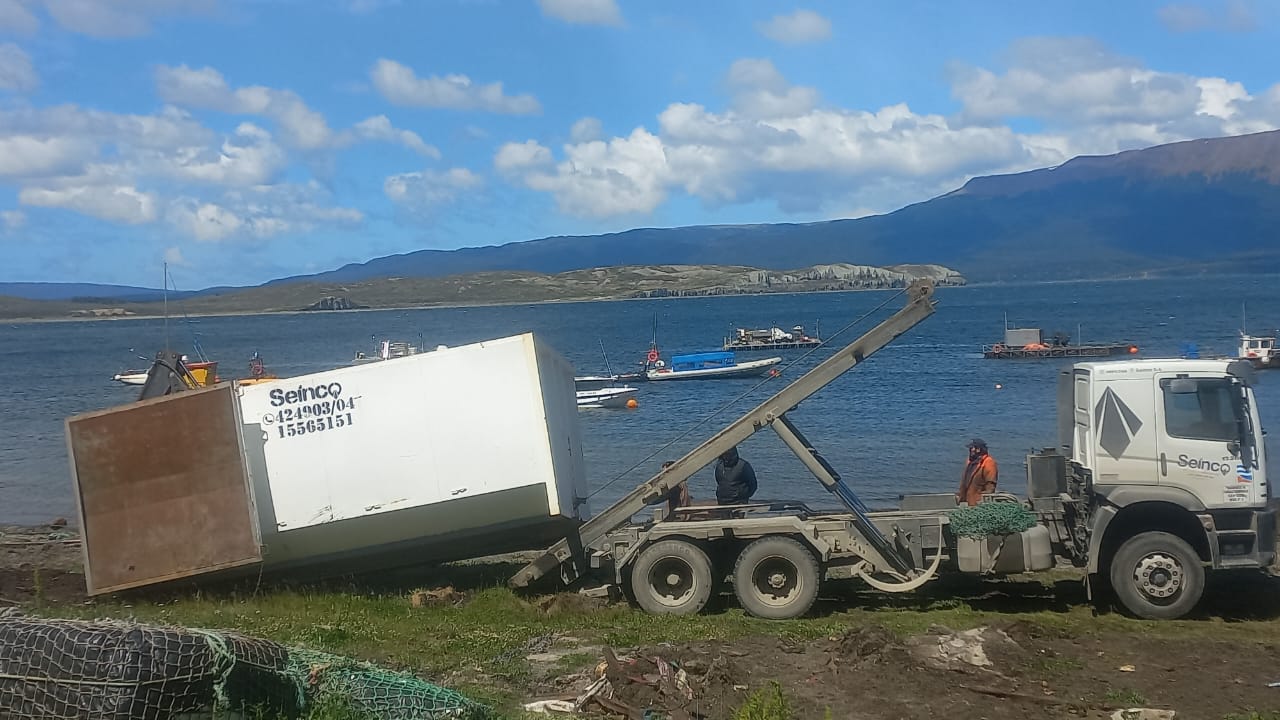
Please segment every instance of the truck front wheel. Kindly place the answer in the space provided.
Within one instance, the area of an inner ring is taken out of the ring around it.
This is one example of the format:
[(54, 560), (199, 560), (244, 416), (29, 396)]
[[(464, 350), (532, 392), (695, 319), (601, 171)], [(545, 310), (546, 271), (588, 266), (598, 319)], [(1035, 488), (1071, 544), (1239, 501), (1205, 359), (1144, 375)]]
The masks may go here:
[(714, 583), (711, 561), (703, 550), (690, 542), (678, 540), (664, 540), (652, 544), (640, 552), (630, 571), (630, 590), (637, 603), (647, 612), (657, 614), (687, 615), (699, 613), (707, 603)]
[(1110, 578), (1112, 588), (1122, 605), (1135, 616), (1147, 619), (1176, 619), (1187, 615), (1199, 602), (1205, 586), (1204, 570), (1199, 557), (1189, 544), (1177, 536), (1162, 532), (1145, 532), (1132, 537), (1121, 545), (1111, 561)]
[(789, 537), (764, 537), (750, 543), (739, 556), (735, 565), (733, 583), (735, 594), (742, 608), (753, 616), (769, 619), (788, 619), (801, 616), (808, 611), (817, 597), (820, 579), (820, 570), (814, 557), (807, 547)]

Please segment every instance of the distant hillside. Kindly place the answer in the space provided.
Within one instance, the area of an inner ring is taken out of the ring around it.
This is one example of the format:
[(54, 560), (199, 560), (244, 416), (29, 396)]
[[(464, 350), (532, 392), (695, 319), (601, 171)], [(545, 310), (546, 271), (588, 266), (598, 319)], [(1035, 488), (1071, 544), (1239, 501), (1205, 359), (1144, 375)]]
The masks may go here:
[(636, 229), (608, 235), (552, 237), (503, 245), (445, 251), (427, 250), (375, 259), (320, 274), (274, 281), (348, 282), (378, 277), (434, 277), (480, 271), (515, 270), (550, 273), (609, 265), (720, 264), (728, 257), (745, 265), (774, 269), (842, 262), (884, 266), (906, 263), (937, 263), (957, 269), (972, 281), (1073, 279), (1152, 274), (1280, 271), (1280, 130), (1243, 136), (1190, 141), (1105, 156), (1076, 158), (1057, 167), (1010, 175), (975, 178), (951, 193), (880, 216), (802, 224), (739, 225)]
[[(351, 283), (288, 283), (189, 298), (170, 310), (192, 314), (244, 313), (365, 308), (379, 308), (690, 296), (699, 296), (892, 288), (904, 286), (916, 278), (927, 277), (942, 285), (963, 285), (966, 279), (951, 269), (935, 265), (918, 265), (883, 268), (846, 264), (831, 264), (781, 272), (742, 266), (691, 266), (669, 265), (613, 267), (579, 270), (553, 275), (524, 272), (488, 272), (437, 278), (384, 278)], [(38, 301), (0, 297), (0, 318), (115, 318), (159, 315), (162, 311), (162, 303), (83, 304), (69, 301)]]

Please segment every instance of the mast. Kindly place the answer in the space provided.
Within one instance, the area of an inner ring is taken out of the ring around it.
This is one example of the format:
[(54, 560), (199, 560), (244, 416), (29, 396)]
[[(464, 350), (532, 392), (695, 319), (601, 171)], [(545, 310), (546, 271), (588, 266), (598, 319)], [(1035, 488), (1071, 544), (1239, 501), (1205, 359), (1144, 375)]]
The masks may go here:
[(163, 309), (164, 347), (167, 353), (170, 349), (168, 322), (167, 294), (169, 279), (167, 271), (167, 261), (163, 262), (163, 273), (164, 273), (162, 294), (163, 298)]

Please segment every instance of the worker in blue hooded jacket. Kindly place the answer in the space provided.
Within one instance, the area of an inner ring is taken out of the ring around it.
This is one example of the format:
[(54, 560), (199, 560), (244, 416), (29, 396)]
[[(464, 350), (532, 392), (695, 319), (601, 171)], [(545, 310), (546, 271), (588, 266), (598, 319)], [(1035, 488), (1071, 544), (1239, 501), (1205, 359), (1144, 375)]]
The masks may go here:
[(748, 503), (757, 490), (757, 480), (753, 469), (749, 463), (740, 457), (736, 447), (722, 453), (715, 466), (716, 494), (718, 505), (739, 505)]

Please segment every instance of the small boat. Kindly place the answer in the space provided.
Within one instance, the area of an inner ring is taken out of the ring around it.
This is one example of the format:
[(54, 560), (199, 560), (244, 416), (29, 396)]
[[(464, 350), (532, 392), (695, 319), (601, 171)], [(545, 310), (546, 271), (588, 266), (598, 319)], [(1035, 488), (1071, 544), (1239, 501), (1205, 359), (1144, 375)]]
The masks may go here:
[(574, 378), (576, 390), (594, 390), (634, 382), (641, 382), (649, 379), (642, 373), (620, 373), (622, 374), (579, 376)]
[(637, 389), (627, 386), (618, 386), (576, 391), (577, 408), (581, 409), (588, 408), (624, 408), (635, 407), (636, 403), (635, 397)]
[(251, 359), (249, 364), (250, 372), (250, 378), (237, 379), (237, 383), (241, 385), (250, 385), (271, 382), (279, 379), (279, 376), (266, 371), (264, 363), (259, 353), (255, 352)]
[(1270, 369), (1280, 367), (1280, 351), (1277, 347), (1277, 338), (1275, 334), (1261, 336), (1248, 334), (1247, 329), (1247, 316), (1242, 303), (1242, 325), (1239, 333), (1240, 339), (1238, 359), (1246, 360), (1257, 369)]
[(424, 350), (414, 346), (410, 343), (401, 341), (383, 341), (376, 351), (370, 354), (361, 351), (357, 352), (351, 364), (356, 365), (416, 355)]
[(781, 356), (738, 363), (733, 352), (727, 351), (698, 353), (672, 356), (670, 365), (656, 357), (656, 353), (652, 350), (649, 356), (650, 361), (646, 374), (650, 381), (679, 380), (685, 379), (742, 378), (759, 376), (769, 372), (777, 373), (775, 366), (782, 362)]
[(816, 336), (809, 336), (801, 325), (795, 325), (789, 333), (777, 327), (765, 329), (753, 329), (735, 328), (733, 336), (725, 339), (722, 346), (724, 350), (761, 351), (766, 350), (784, 350), (813, 348), (821, 345), (821, 340)]
[[(218, 361), (188, 362), (184, 360), (184, 365), (188, 369), (198, 385), (202, 387), (210, 386), (218, 382), (217, 371)], [(146, 384), (149, 370), (138, 370), (126, 370), (113, 376), (112, 381), (131, 386), (141, 386)]]
[(1277, 339), (1275, 335), (1265, 336), (1248, 335), (1243, 330), (1240, 334), (1239, 359), (1248, 360), (1256, 369), (1265, 369), (1280, 368), (1280, 351), (1277, 347)]

